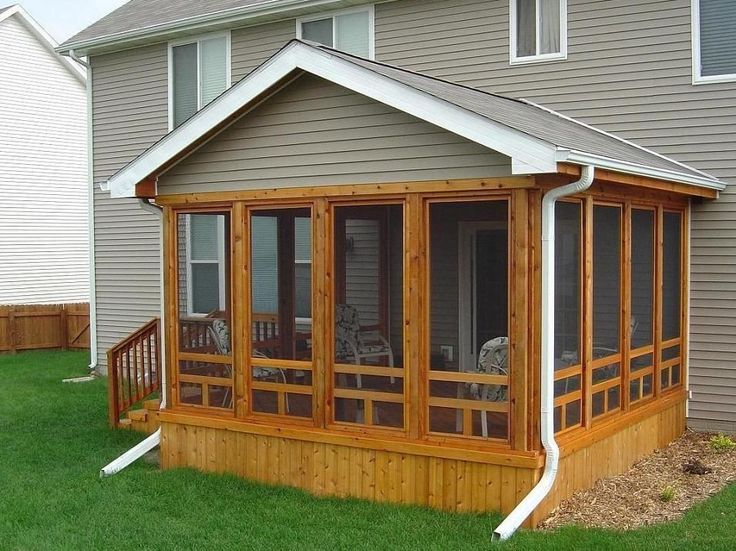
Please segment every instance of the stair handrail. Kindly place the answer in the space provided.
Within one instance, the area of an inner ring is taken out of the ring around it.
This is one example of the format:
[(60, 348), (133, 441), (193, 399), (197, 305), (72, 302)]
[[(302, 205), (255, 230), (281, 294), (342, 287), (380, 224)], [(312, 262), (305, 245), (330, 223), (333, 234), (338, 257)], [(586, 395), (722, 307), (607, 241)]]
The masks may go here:
[(121, 415), (127, 411), (135, 404), (149, 397), (161, 388), (161, 335), (159, 318), (154, 318), (143, 326), (109, 349), (107, 354), (108, 364), (108, 409), (110, 426), (115, 429), (119, 424)]

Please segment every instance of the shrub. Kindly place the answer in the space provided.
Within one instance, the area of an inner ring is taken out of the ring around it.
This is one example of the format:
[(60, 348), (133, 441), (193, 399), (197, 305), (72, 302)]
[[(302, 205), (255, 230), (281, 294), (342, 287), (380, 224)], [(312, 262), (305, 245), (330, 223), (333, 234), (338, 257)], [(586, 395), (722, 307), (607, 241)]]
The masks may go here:
[(709, 444), (711, 449), (718, 453), (723, 453), (734, 450), (736, 449), (736, 443), (733, 439), (728, 436), (721, 434), (711, 437)]
[(666, 485), (661, 491), (659, 497), (662, 502), (666, 503), (672, 501), (676, 496), (676, 492), (675, 488), (671, 485)]

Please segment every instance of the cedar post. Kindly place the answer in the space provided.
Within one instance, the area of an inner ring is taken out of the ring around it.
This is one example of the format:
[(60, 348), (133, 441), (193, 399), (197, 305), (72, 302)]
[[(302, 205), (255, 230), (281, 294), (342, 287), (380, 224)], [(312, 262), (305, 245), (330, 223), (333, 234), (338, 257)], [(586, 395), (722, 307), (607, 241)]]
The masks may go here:
[(8, 313), (8, 335), (9, 349), (11, 353), (15, 354), (17, 351), (17, 329), (15, 313), (15, 309), (11, 308)]
[(68, 321), (67, 316), (66, 305), (61, 305), (60, 310), (59, 320), (60, 332), (60, 348), (63, 350), (67, 350), (69, 345), (68, 338)]

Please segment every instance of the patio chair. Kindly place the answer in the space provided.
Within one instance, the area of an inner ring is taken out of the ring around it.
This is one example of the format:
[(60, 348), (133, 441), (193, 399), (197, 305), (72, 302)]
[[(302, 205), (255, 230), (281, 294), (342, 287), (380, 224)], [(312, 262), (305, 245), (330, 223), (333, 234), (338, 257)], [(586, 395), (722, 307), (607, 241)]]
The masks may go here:
[[(477, 373), (508, 376), (508, 358), (509, 338), (504, 336), (495, 338), (488, 341), (481, 347), (476, 368)], [(508, 402), (508, 385), (503, 385), (476, 383), (470, 383), (469, 388), (471, 396), (477, 400), (499, 402)], [(488, 438), (488, 411), (481, 411), (481, 428), (483, 437)]]
[[(215, 319), (208, 329), (211, 338), (219, 355), (229, 355), (231, 351), (229, 329), (225, 321), (221, 319)], [(274, 367), (255, 367), (253, 370), (253, 378), (261, 381), (275, 380), (286, 384), (287, 380), (283, 369)], [(222, 407), (232, 407), (232, 388), (228, 388), (222, 403)], [(257, 350), (252, 350), (253, 357), (268, 359), (266, 355)], [(232, 374), (232, 366), (224, 366), (226, 375), (231, 378)], [(285, 398), (286, 411), (289, 412), (288, 395)]]
[[(364, 359), (387, 357), (389, 367), (394, 367), (394, 357), (392, 349), (387, 339), (376, 330), (366, 330), (361, 328), (358, 311), (354, 306), (339, 303), (336, 307), (335, 329), (336, 341), (336, 358), (343, 362), (360, 365)], [(358, 389), (362, 387), (361, 375), (356, 376)], [(390, 382), (394, 383), (393, 375)]]

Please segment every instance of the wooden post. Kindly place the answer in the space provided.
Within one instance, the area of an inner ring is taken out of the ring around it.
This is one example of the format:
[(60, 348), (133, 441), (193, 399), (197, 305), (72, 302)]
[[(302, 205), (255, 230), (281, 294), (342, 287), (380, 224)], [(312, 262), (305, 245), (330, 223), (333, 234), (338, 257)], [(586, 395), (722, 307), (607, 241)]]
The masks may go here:
[(108, 414), (109, 424), (111, 428), (117, 428), (119, 421), (118, 413), (119, 409), (119, 401), (117, 368), (117, 355), (110, 349), (107, 354), (108, 380)]
[(10, 352), (14, 354), (17, 353), (17, 329), (15, 313), (15, 309), (11, 308), (8, 313), (8, 336), (9, 348)]
[(60, 308), (59, 320), (60, 336), (60, 348), (63, 350), (67, 350), (69, 346), (68, 337), (68, 321), (67, 316), (66, 305), (61, 305)]

